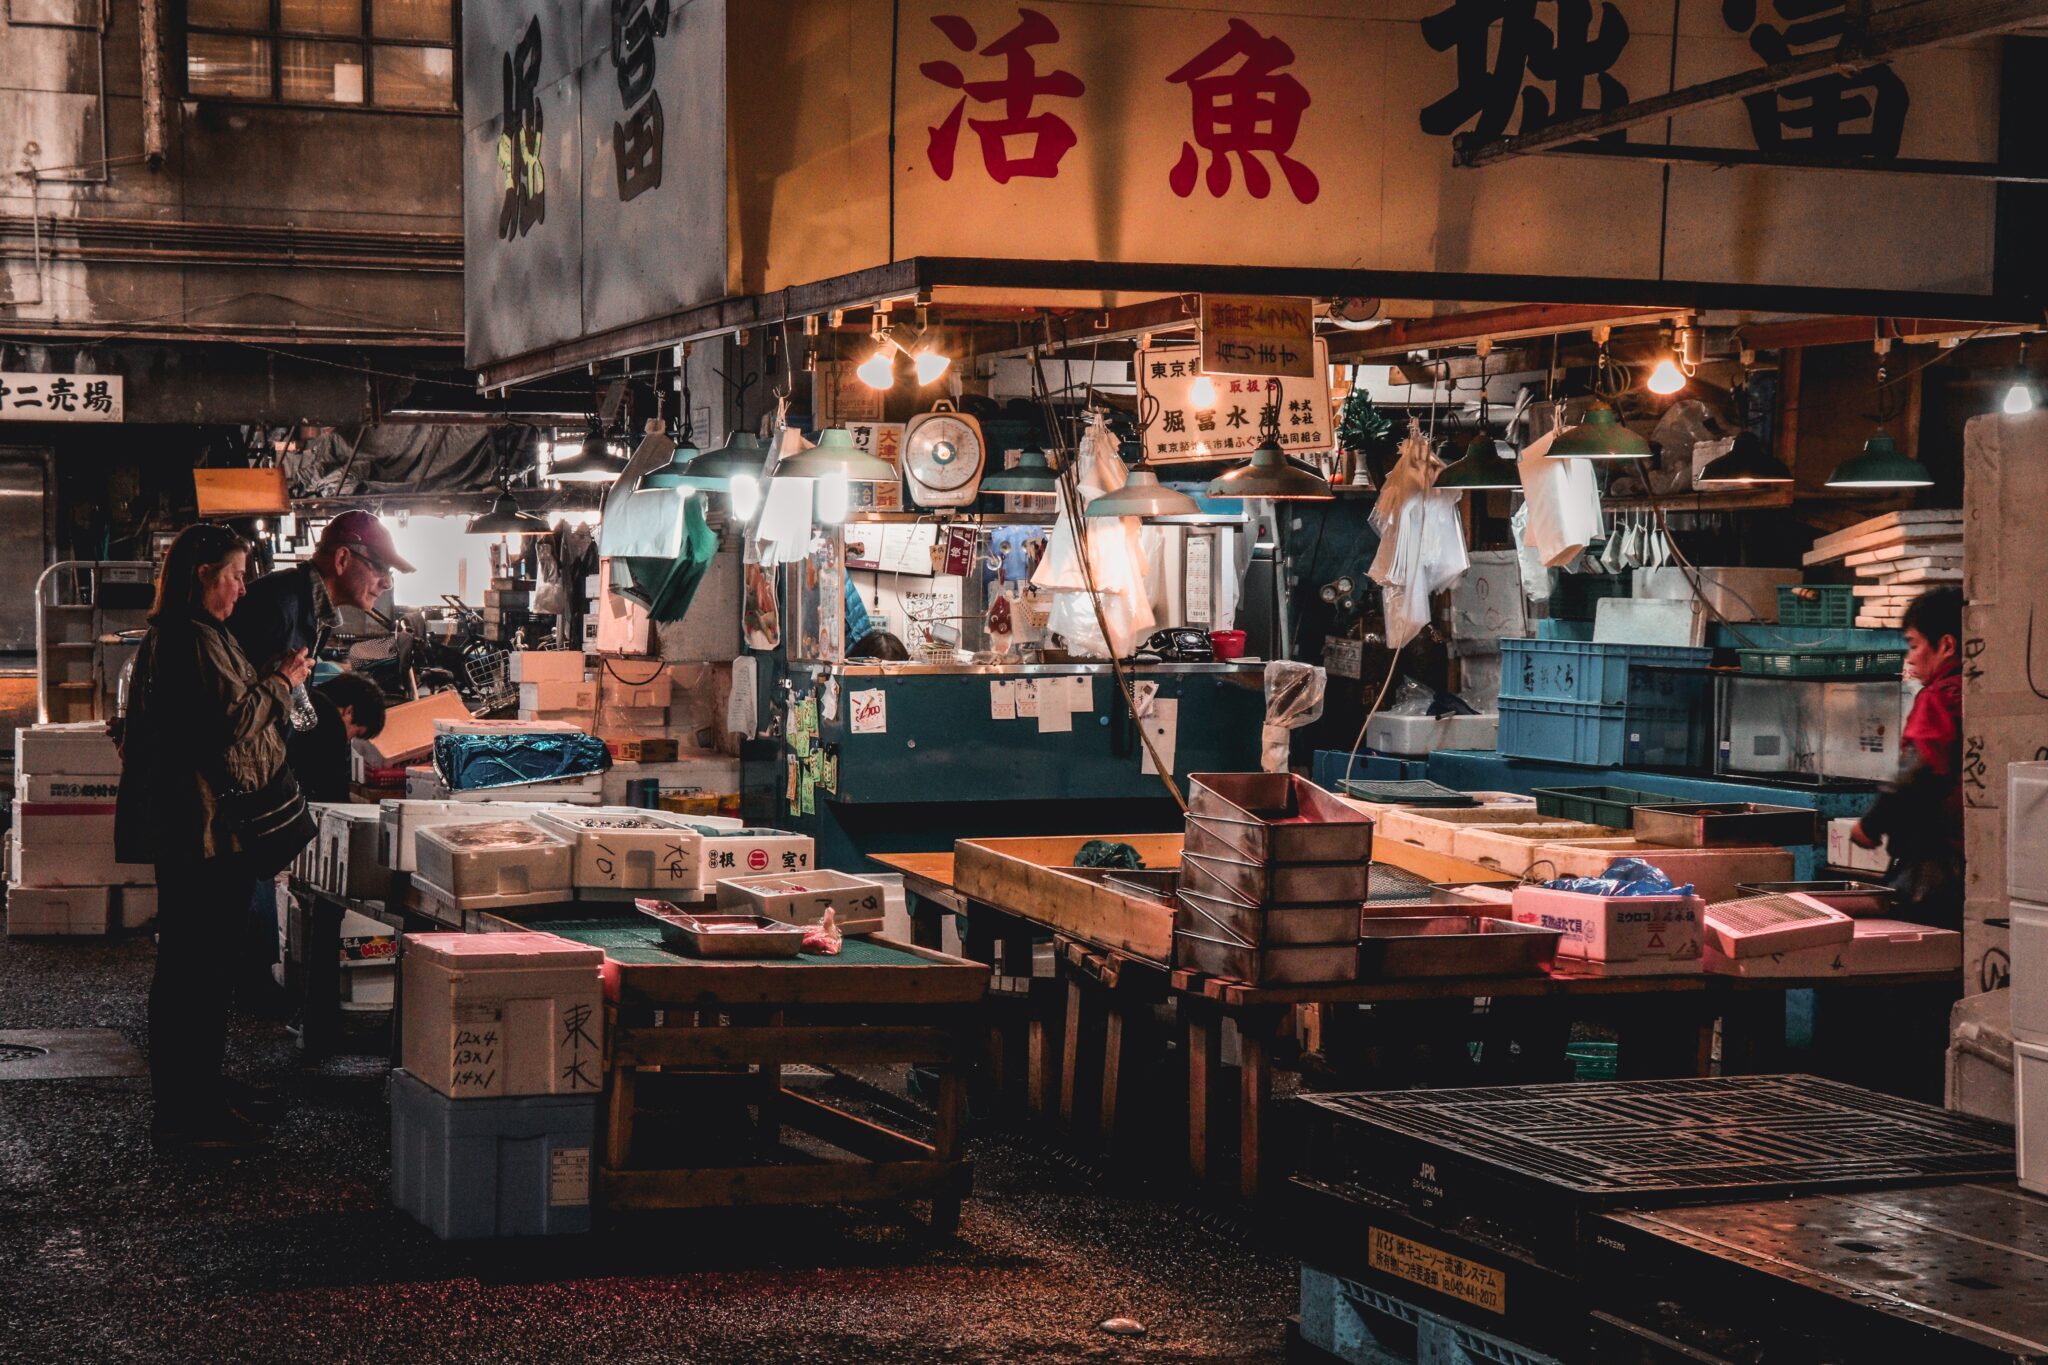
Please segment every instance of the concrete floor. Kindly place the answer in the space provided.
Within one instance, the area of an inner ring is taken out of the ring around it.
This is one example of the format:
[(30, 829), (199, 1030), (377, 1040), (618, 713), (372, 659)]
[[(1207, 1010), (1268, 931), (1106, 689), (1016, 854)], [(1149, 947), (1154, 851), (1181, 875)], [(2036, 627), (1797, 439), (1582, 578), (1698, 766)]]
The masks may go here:
[[(0, 1361), (346, 1361), (999, 1362), (1279, 1361), (1296, 1268), (1222, 1225), (1050, 1156), (1029, 1139), (984, 1132), (972, 1142), (977, 1184), (957, 1241), (935, 1244), (888, 1216), (849, 1208), (652, 1219), (593, 1238), (483, 1246), (441, 1243), (389, 1206), (385, 1068), (366, 1057), (302, 1069), (278, 1025), (237, 1022), (230, 1046), (232, 1071), (286, 1088), (295, 1100), (270, 1153), (236, 1160), (169, 1160), (151, 1154), (146, 1080), (0, 1081)], [(0, 941), (0, 1029), (112, 1027), (139, 1044), (153, 946), (134, 940)], [(1119, 1315), (1144, 1323), (1144, 1338), (1111, 1337), (1098, 1324)]]

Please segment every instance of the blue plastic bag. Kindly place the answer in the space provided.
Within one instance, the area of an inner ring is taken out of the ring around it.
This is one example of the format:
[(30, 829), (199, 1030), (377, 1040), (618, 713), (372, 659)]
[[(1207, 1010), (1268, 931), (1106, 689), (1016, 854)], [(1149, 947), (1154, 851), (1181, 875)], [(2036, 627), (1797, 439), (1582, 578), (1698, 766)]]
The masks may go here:
[(1613, 861), (1599, 878), (1579, 877), (1561, 878), (1542, 883), (1548, 888), (1602, 896), (1642, 896), (1693, 895), (1693, 884), (1674, 885), (1659, 868), (1638, 858), (1622, 858)]

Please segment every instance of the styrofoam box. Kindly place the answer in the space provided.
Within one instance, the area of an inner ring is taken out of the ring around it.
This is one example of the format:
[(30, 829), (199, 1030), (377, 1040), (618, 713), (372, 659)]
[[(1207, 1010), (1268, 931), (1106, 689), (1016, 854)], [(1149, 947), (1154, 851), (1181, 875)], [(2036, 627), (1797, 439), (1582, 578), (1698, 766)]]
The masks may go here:
[(102, 886), (52, 888), (10, 884), (7, 896), (7, 934), (11, 937), (34, 936), (105, 936), (111, 925), (109, 888)]
[(2010, 1026), (2010, 990), (1990, 990), (1956, 1001), (1950, 1015), (1950, 1044), (1947, 1051), (1944, 1102), (1949, 1109), (1998, 1123), (2014, 1123), (2014, 1041)]
[(624, 805), (630, 782), (648, 779), (656, 780), (660, 791), (695, 791), (710, 794), (736, 793), (741, 789), (738, 758), (717, 754), (685, 754), (672, 761), (651, 763), (615, 760), (602, 777), (603, 798), (606, 805)]
[(829, 870), (818, 870), (802, 875), (775, 874), (721, 879), (716, 886), (719, 907), (746, 911), (788, 923), (807, 926), (821, 923), (828, 909), (833, 913), (836, 927), (847, 936), (858, 936), (881, 931), (885, 912), (885, 890), (875, 881)]
[(1721, 955), (1734, 959), (1779, 955), (1805, 950), (1823, 949), (1847, 943), (1852, 938), (1854, 922), (1851, 917), (1813, 898), (1795, 893), (1779, 897), (1746, 897), (1707, 905), (1703, 920), (1707, 942)]
[(395, 961), (387, 960), (371, 964), (349, 964), (356, 969), (340, 974), (340, 1006), (348, 1011), (386, 1011), (395, 1007), (397, 996), (397, 969)]
[(53, 842), (26, 834), (20, 812), (26, 808), (17, 807), (16, 824), (10, 834), (12, 878), (21, 884), (40, 887), (83, 887), (154, 884), (154, 867), (148, 864), (129, 864), (116, 861), (112, 834), (113, 816), (79, 818), (96, 826), (99, 838), (86, 842)]
[(329, 803), (309, 803), (316, 814), (318, 857), (316, 863), (317, 885), (334, 894), (369, 900), (382, 900), (389, 897), (391, 870), (380, 855), (381, 812), (378, 807), (359, 804)]
[(524, 820), (504, 820), (486, 823), (436, 826), (419, 831), (416, 841), (416, 878), (448, 905), (462, 909), (539, 903), (570, 898), (571, 847), (566, 841)]
[(1426, 755), (1440, 749), (1492, 749), (1497, 741), (1498, 714), (1442, 716), (1389, 715), (1380, 712), (1369, 719), (1366, 735), (1367, 747), (1378, 752), (1412, 756)]
[(2013, 1046), (2015, 1138), (2018, 1182), (2021, 1186), (2036, 1193), (2048, 1194), (2048, 1046), (2021, 1041), (2016, 1035)]
[(1891, 973), (1959, 970), (1961, 963), (1962, 940), (1959, 932), (1906, 922), (1873, 918), (1852, 920), (1853, 934), (1846, 941), (1747, 957), (1728, 957), (1710, 937), (1704, 949), (1706, 968), (1711, 973), (1753, 978), (1853, 976)]
[(584, 1233), (590, 1229), (597, 1105), (595, 1096), (537, 1096), (459, 1103), (437, 1093), (401, 1069), (392, 1073), (390, 1105), (393, 1203), (443, 1239)]
[(533, 823), (569, 841), (574, 848), (571, 879), (577, 889), (693, 892), (699, 886), (693, 836), (682, 827), (682, 818), (656, 810), (601, 808), (555, 808), (537, 813)]
[(19, 803), (113, 803), (118, 795), (119, 775), (32, 774), (25, 771), (18, 771), (15, 780), (15, 800)]
[(49, 724), (17, 729), (15, 736), (15, 765), (17, 772), (38, 775), (92, 776), (119, 775), (122, 769), (119, 754), (102, 721)]
[(554, 651), (511, 651), (509, 657), (509, 679), (515, 683), (582, 683), (585, 675), (585, 659), (581, 650), (558, 650)]
[(2048, 762), (2010, 762), (2007, 771), (2007, 894), (2015, 899), (2048, 904)]
[(593, 774), (547, 782), (453, 792), (440, 780), (436, 770), (428, 766), (407, 768), (407, 799), (420, 801), (529, 806), (543, 803), (597, 805), (603, 801), (602, 774)]
[(376, 738), (354, 741), (369, 766), (381, 768), (397, 767), (431, 751), (437, 719), (467, 718), (469, 712), (459, 693), (449, 690), (387, 708), (384, 728)]
[(402, 959), (405, 1069), (438, 1092), (456, 1099), (598, 1092), (602, 1087), (601, 949), (574, 943), (550, 934), (521, 932), (484, 934), (407, 934)]
[(1883, 847), (1872, 850), (1855, 845), (1850, 833), (1859, 822), (1858, 817), (1839, 817), (1829, 820), (1827, 827), (1827, 856), (1829, 865), (1840, 869), (1871, 872), (1882, 874), (1890, 868), (1890, 857)]
[(682, 831), (694, 839), (693, 858), (700, 887), (713, 887), (722, 878), (759, 873), (790, 873), (810, 870), (815, 858), (813, 838), (771, 829), (744, 827), (735, 830), (719, 828), (726, 822), (682, 816)]
[(137, 930), (147, 927), (155, 920), (158, 910), (158, 890), (153, 886), (125, 886), (114, 889), (117, 906), (116, 915), (119, 927), (125, 930)]
[(1512, 903), (1514, 921), (1563, 931), (1557, 956), (1607, 962), (1666, 964), (1675, 969), (1698, 966), (1701, 954), (1703, 901), (1697, 896), (1598, 896), (1537, 886), (1516, 887)]
[(379, 807), (379, 858), (390, 870), (408, 872), (416, 871), (416, 837), (420, 829), (440, 825), (481, 823), (506, 818), (503, 811), (489, 808), (485, 803), (407, 799), (382, 801)]
[(1803, 580), (1803, 571), (1796, 568), (1763, 568), (1700, 566), (1689, 573), (1684, 567), (1636, 568), (1630, 589), (1634, 598), (1692, 599), (1695, 595), (1693, 574), (1697, 574), (1698, 592), (1717, 616), (1732, 622), (1777, 621), (1777, 587), (1781, 584), (1795, 584)]
[(598, 684), (578, 681), (572, 682), (519, 683), (519, 706), (522, 712), (566, 712), (588, 714), (596, 709), (598, 702)]
[(2048, 904), (2016, 899), (2008, 903), (2009, 949), (2011, 964), (2011, 1025), (2014, 1038), (2048, 1047)]

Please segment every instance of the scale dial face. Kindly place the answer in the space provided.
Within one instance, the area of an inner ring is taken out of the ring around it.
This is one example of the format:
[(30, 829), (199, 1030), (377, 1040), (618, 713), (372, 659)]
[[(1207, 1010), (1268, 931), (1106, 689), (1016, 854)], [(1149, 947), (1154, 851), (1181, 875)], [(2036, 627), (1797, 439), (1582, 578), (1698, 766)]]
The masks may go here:
[(905, 439), (904, 464), (914, 498), (922, 504), (971, 501), (984, 469), (984, 449), (977, 423), (949, 412), (921, 416)]

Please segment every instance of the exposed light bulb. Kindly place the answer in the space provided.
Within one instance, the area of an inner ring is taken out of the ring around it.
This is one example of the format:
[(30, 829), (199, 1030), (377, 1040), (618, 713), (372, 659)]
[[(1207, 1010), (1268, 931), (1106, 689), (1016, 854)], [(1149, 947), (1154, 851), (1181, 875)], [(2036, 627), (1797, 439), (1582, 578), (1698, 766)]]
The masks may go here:
[(914, 354), (913, 363), (918, 384), (927, 385), (935, 382), (947, 372), (951, 363), (949, 357), (929, 348), (923, 348)]
[(2018, 415), (2032, 411), (2037, 404), (2030, 384), (2022, 380), (2013, 383), (2005, 395), (2002, 406), (2003, 412), (2010, 415)]
[(893, 387), (895, 380), (893, 358), (887, 347), (881, 347), (857, 367), (856, 375), (865, 385), (878, 390), (885, 390)]
[(762, 502), (762, 487), (759, 479), (751, 475), (737, 474), (731, 478), (729, 492), (733, 517), (742, 522), (750, 522), (759, 510)]
[(851, 506), (850, 480), (845, 473), (832, 473), (816, 479), (816, 504), (818, 521), (825, 524), (836, 525), (845, 522)]
[(1213, 382), (1207, 375), (1195, 378), (1190, 390), (1190, 399), (1198, 408), (1209, 408), (1214, 406), (1217, 400), (1217, 393)]
[(1668, 356), (1659, 360), (1653, 369), (1647, 383), (1648, 390), (1661, 395), (1675, 394), (1685, 388), (1688, 380), (1673, 358)]

